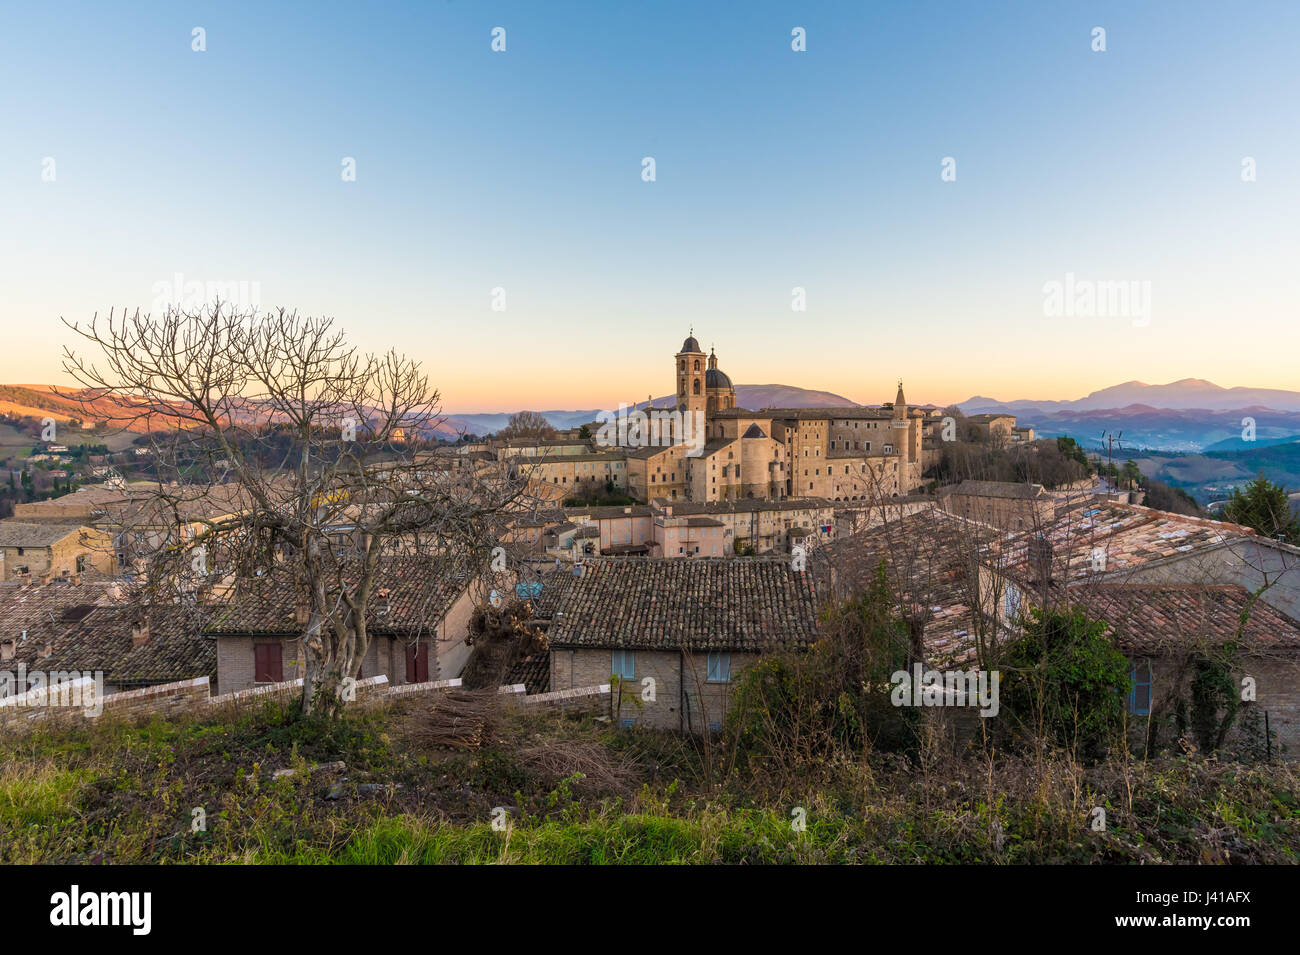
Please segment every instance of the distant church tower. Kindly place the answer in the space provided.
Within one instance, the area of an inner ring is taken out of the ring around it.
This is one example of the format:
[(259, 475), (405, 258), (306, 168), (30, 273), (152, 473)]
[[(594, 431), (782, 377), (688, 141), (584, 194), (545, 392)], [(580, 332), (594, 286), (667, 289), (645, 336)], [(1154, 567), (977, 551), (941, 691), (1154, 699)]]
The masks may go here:
[(905, 461), (916, 463), (919, 457), (919, 449), (916, 439), (919, 435), (919, 429), (914, 427), (908, 416), (908, 411), (902, 382), (900, 378), (893, 408), (893, 418), (891, 424), (894, 449)]
[(692, 333), (684, 342), (680, 351), (675, 357), (677, 388), (677, 406), (678, 411), (705, 412), (707, 408), (707, 394), (705, 384), (705, 356)]

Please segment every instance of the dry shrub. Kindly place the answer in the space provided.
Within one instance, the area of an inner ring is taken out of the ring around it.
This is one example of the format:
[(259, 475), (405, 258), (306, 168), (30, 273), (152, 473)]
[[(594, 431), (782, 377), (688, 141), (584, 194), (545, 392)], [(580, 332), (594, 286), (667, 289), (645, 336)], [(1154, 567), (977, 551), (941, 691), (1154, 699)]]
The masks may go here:
[[(569, 788), (577, 795), (631, 795), (645, 776), (645, 768), (635, 756), (629, 753), (614, 753), (600, 742), (574, 739), (553, 741), (520, 749), (517, 761), (549, 786), (553, 786), (564, 780), (569, 780)], [(573, 779), (580, 773), (582, 779)]]

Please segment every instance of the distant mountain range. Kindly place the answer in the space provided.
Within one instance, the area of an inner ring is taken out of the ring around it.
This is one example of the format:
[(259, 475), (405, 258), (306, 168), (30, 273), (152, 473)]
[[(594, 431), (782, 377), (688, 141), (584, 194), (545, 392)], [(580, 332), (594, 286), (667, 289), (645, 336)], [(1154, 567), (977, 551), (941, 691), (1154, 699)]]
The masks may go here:
[[(1083, 398), (1072, 400), (996, 399), (978, 395), (958, 404), (966, 414), (1007, 413), (1016, 415), (1022, 425), (1032, 426), (1045, 437), (1070, 436), (1093, 449), (1106, 433), (1120, 434), (1126, 447), (1182, 451), (1227, 450), (1250, 447), (1251, 443), (1242, 440), (1244, 418), (1253, 418), (1258, 446), (1282, 442), (1300, 435), (1300, 391), (1238, 387), (1224, 388), (1208, 381), (1190, 378), (1163, 385), (1132, 381), (1095, 391)], [(841, 395), (780, 384), (736, 385), (738, 405), (755, 410), (767, 407), (813, 408), (857, 405)], [(448, 428), (464, 428), (468, 433), (485, 434), (505, 428), (511, 414), (453, 413), (447, 422)], [(565, 429), (595, 420), (598, 408), (573, 411), (554, 410), (541, 412), (555, 428)], [(672, 403), (673, 395), (653, 399), (657, 407)]]
[(1250, 408), (1264, 408), (1280, 411), (1300, 412), (1300, 391), (1238, 387), (1224, 388), (1206, 380), (1190, 378), (1161, 385), (1132, 381), (1102, 389), (1076, 400), (1040, 400), (1022, 399), (1004, 401), (977, 395), (958, 404), (967, 414), (987, 412), (1052, 411), (1080, 411), (1122, 408), (1132, 405), (1141, 405), (1161, 409), (1236, 410)]
[[(1077, 400), (995, 399), (978, 395), (958, 404), (966, 414), (997, 412), (1015, 414), (1021, 424), (1032, 426), (1044, 437), (1069, 435), (1093, 450), (1107, 433), (1122, 434), (1125, 447), (1199, 452), (1257, 448), (1296, 440), (1300, 433), (1300, 391), (1219, 386), (1200, 379), (1185, 379), (1158, 386), (1133, 381), (1096, 391)], [(86, 416), (71, 393), (46, 385), (0, 385), (0, 413), (40, 418), (48, 415), (58, 420)], [(749, 409), (849, 407), (858, 404), (839, 394), (780, 384), (736, 385), (738, 405)], [(485, 435), (506, 427), (511, 413), (450, 413), (436, 431), (440, 437), (454, 439), (462, 433)], [(557, 429), (572, 428), (595, 420), (601, 409), (549, 410), (540, 412)], [(129, 405), (100, 398), (95, 404), (96, 418), (121, 419), (130, 412)], [(1253, 418), (1255, 442), (1243, 441), (1243, 418)], [(669, 406), (675, 397), (666, 394), (653, 399), (657, 407)]]
[[(1071, 401), (1018, 399), (1006, 402), (978, 395), (958, 404), (966, 414), (1005, 413), (1016, 415), (1020, 424), (1032, 426), (1045, 437), (1070, 436), (1091, 449), (1097, 447), (1107, 433), (1120, 435), (1125, 447), (1187, 451), (1243, 449), (1294, 440), (1300, 432), (1300, 392), (1275, 389), (1225, 388), (1200, 379), (1186, 379), (1158, 386), (1133, 381), (1096, 391), (1083, 398)], [(1242, 440), (1247, 418), (1254, 423), (1254, 441)]]

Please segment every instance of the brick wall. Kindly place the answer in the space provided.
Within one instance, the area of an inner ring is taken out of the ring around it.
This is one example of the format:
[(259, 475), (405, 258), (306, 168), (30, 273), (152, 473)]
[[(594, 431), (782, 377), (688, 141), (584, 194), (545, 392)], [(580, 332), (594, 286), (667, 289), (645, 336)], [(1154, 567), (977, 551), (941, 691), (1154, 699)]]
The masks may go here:
[[(699, 732), (722, 722), (731, 703), (735, 684), (746, 667), (759, 658), (757, 654), (731, 653), (731, 682), (710, 684), (707, 680), (707, 654), (684, 654), (675, 651), (636, 651), (633, 658), (634, 675), (631, 680), (613, 686), (610, 697), (610, 714), (618, 720), (659, 728)], [(554, 648), (551, 652), (551, 689), (556, 691), (597, 686), (611, 682), (612, 654), (610, 650)], [(644, 699), (647, 678), (654, 679), (654, 700)]]
[[(1245, 741), (1245, 727), (1257, 719), (1261, 746), (1266, 711), (1274, 758), (1293, 760), (1300, 758), (1300, 659), (1248, 658), (1233, 676), (1239, 694), (1243, 678), (1249, 676), (1255, 680), (1256, 701), (1242, 703), (1233, 726), (1225, 740), (1225, 748), (1230, 750)], [(1176, 660), (1156, 659), (1151, 661), (1153, 705), (1165, 704), (1157, 745), (1166, 749), (1174, 743), (1175, 733), (1169, 702), (1178, 695), (1179, 678)], [(1130, 739), (1139, 753), (1143, 749), (1149, 721), (1147, 716), (1130, 715)], [(1190, 704), (1191, 674), (1183, 678), (1182, 695)]]

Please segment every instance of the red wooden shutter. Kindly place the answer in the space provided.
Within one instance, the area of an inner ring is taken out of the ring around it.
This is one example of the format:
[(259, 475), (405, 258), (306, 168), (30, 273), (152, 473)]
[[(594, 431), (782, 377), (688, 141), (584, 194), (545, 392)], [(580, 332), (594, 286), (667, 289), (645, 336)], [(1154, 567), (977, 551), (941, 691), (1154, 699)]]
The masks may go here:
[(261, 683), (283, 682), (283, 668), (282, 649), (279, 644), (258, 644), (254, 646), (255, 658), (255, 666), (254, 681)]
[(416, 644), (407, 644), (405, 648), (406, 658), (406, 682), (411, 683), (420, 683), (428, 681), (428, 643), (420, 642)]

